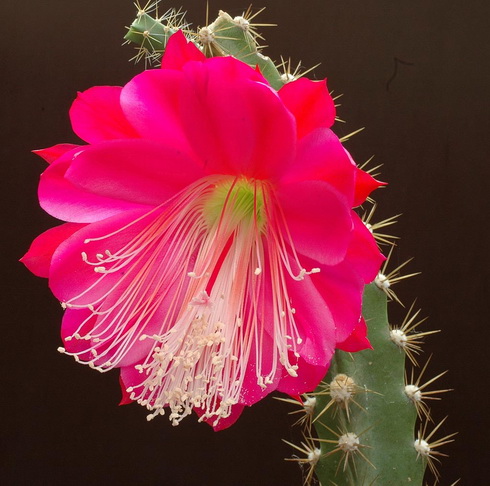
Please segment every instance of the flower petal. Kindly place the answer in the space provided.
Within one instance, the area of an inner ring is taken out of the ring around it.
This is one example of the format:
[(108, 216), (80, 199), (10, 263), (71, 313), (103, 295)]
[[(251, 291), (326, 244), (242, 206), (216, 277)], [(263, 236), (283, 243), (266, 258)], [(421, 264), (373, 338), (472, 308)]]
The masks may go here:
[(313, 81), (306, 78), (302, 77), (283, 86), (279, 91), (279, 95), (291, 113), (295, 116), (299, 139), (319, 127), (324, 127), (328, 128), (332, 126), (335, 120), (335, 107), (326, 85), (326, 80), (320, 81)]
[(86, 225), (81, 224), (67, 223), (62, 225), (51, 228), (40, 235), (33, 241), (28, 251), (20, 260), (31, 272), (38, 276), (48, 278), (51, 260), (53, 254), (60, 244), (74, 233)]
[[(123, 248), (143, 231), (158, 216), (154, 214), (149, 214), (147, 209), (134, 209), (91, 224), (87, 225), (67, 239), (61, 244), (53, 255), (50, 276), (50, 287), (56, 297), (63, 302), (70, 301), (80, 294), (84, 297), (77, 299), (77, 304), (85, 305), (97, 300), (107, 293), (126, 271), (105, 274), (101, 281), (101, 274), (94, 270), (97, 265), (88, 264), (85, 260), (84, 255), (88, 255), (89, 260), (97, 261), (97, 255), (106, 255), (106, 251), (115, 252)], [(99, 281), (96, 287), (92, 286)]]
[[(213, 427), (214, 431), (217, 432), (228, 428), (236, 422), (242, 413), (245, 405), (239, 403), (232, 406), (230, 415), (225, 418), (220, 418), (216, 424), (216, 418), (205, 418), (204, 421)], [(195, 408), (196, 413), (200, 416), (202, 416), (204, 412), (202, 409)]]
[(338, 138), (329, 128), (320, 128), (313, 131), (302, 139), (298, 145), (297, 155), (294, 163), (280, 181), (284, 183), (298, 182), (308, 180), (322, 180), (330, 184), (346, 197), (350, 205), (353, 198), (356, 174), (356, 170), (355, 166), (343, 147)]
[(41, 207), (48, 213), (57, 218), (66, 221), (78, 223), (88, 223), (101, 220), (127, 210), (143, 207), (132, 202), (117, 200), (91, 193), (75, 185), (66, 179), (65, 175), (71, 164), (73, 157), (71, 150), (51, 164), (41, 176), (38, 192), (39, 199)]
[(193, 42), (188, 42), (182, 31), (179, 30), (169, 38), (162, 58), (161, 67), (163, 69), (170, 69), (181, 70), (186, 63), (190, 61), (204, 61), (207, 59), (204, 55), (196, 46)]
[(147, 214), (141, 211), (128, 211), (122, 214), (84, 227), (61, 245), (53, 256), (50, 274), (50, 288), (66, 308), (62, 334), (68, 353), (78, 353), (79, 360), (103, 367), (125, 366), (145, 358), (150, 350), (155, 346), (155, 341), (144, 336), (162, 333), (163, 323), (173, 323), (182, 303), (182, 297), (189, 279), (186, 270), (173, 252), (169, 253), (158, 237), (158, 230), (163, 223), (162, 215), (155, 212)]
[(363, 203), (371, 193), (373, 191), (386, 184), (375, 179), (368, 173), (356, 167), (356, 179), (354, 200), (353, 207), (357, 207)]
[(137, 132), (131, 125), (126, 118), (121, 108), (120, 101), (121, 87), (113, 86), (98, 86), (79, 93), (72, 105), (69, 113), (74, 132), (81, 138), (89, 143), (96, 143), (105, 140), (124, 138), (134, 138), (139, 136)]
[(33, 150), (33, 153), (41, 157), (49, 164), (55, 161), (63, 155), (68, 152), (74, 150), (74, 151), (80, 147), (79, 145), (64, 143), (66, 144), (59, 144), (43, 149)]
[(358, 324), (354, 329), (350, 335), (344, 341), (337, 343), (337, 348), (342, 350), (346, 352), (356, 352), (361, 351), (365, 349), (373, 349), (368, 339), (367, 334), (367, 328), (365, 320), (361, 317)]
[(191, 145), (204, 161), (209, 172), (244, 176), (259, 179), (275, 179), (283, 173), (291, 162), (295, 149), (295, 126), (293, 118), (274, 91), (264, 83), (260, 74), (236, 60), (228, 58), (213, 58), (204, 64), (190, 63), (185, 66), (186, 85), (181, 94), (181, 118)]
[(353, 237), (347, 253), (346, 259), (352, 267), (356, 269), (357, 273), (363, 278), (365, 284), (372, 282), (378, 273), (381, 265), (385, 259), (379, 249), (373, 236), (357, 214), (353, 213), (353, 222), (354, 224)]
[(292, 377), (285, 371), (277, 387), (277, 391), (283, 392), (291, 396), (300, 395), (314, 390), (324, 377), (328, 369), (328, 362), (326, 366), (316, 366), (309, 363), (302, 358), (299, 358), (297, 363), (298, 367), (297, 373), (298, 377)]
[(349, 336), (357, 325), (361, 314), (362, 297), (364, 286), (364, 282), (347, 262), (343, 262), (334, 266), (322, 266), (319, 274), (315, 275), (315, 285), (321, 297), (325, 300), (332, 315), (333, 321), (335, 324), (335, 342), (342, 342)]
[(298, 352), (305, 362), (314, 366), (322, 366), (326, 368), (334, 351), (336, 327), (337, 323), (329, 306), (330, 301), (325, 299), (326, 295), (319, 290), (318, 285), (320, 278), (320, 274), (311, 275), (300, 281), (289, 279), (287, 283), (288, 295), (291, 302), (291, 306), (295, 309), (294, 318), (299, 335), (302, 341), (298, 347)]
[[(184, 83), (184, 77), (182, 72), (171, 69), (147, 70), (133, 78), (130, 82), (125, 85), (121, 93), (121, 105), (125, 116), (136, 129), (142, 137), (159, 142), (173, 140), (176, 146), (186, 147), (187, 143), (179, 113), (179, 101)], [(194, 114), (188, 123), (199, 123)]]
[(344, 197), (329, 184), (322, 181), (307, 181), (292, 184), (282, 185), (277, 190), (278, 202), (284, 214), (285, 221), (293, 242), (295, 250), (301, 254), (321, 264), (333, 265), (343, 260), (351, 238), (352, 224), (351, 210)]
[(181, 151), (179, 147), (172, 143), (165, 144), (139, 139), (110, 141), (87, 147), (78, 153), (65, 175), (66, 179), (78, 187), (88, 192), (109, 198), (144, 205), (156, 206), (173, 196), (179, 191), (205, 174), (202, 168), (189, 156)]

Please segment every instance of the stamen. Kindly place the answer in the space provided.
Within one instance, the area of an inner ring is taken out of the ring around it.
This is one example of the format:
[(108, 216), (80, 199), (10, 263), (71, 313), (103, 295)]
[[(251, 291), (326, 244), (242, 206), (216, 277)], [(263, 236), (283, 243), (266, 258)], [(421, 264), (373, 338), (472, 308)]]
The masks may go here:
[[(231, 414), (232, 407), (239, 401), (249, 361), (254, 358), (257, 385), (265, 389), (274, 382), (282, 366), (292, 378), (298, 376), (298, 361), (303, 341), (295, 321), (295, 312), (288, 290), (289, 280), (299, 281), (320, 272), (319, 268), (306, 269), (300, 262), (283, 214), (271, 188), (266, 182), (219, 176), (202, 179), (165, 203), (109, 234), (86, 239), (87, 249), (81, 253), (83, 262), (98, 275), (90, 286), (64, 304), (65, 308), (89, 310), (89, 314), (65, 341), (75, 339), (83, 343), (83, 351), (63, 351), (77, 360), (103, 372), (117, 366), (135, 346), (147, 346), (146, 358), (135, 367), (142, 380), (127, 388), (131, 398), (149, 409), (148, 421), (164, 413), (164, 407), (170, 407), (169, 419), (175, 426), (196, 407), (202, 410), (201, 420), (212, 419), (215, 423)], [(264, 360), (266, 339), (274, 344), (272, 355)], [(270, 316), (263, 313), (266, 296), (271, 296)], [(113, 237), (120, 241), (125, 234), (129, 235), (126, 243), (114, 248)], [(264, 319), (270, 319), (270, 329), (265, 330)]]

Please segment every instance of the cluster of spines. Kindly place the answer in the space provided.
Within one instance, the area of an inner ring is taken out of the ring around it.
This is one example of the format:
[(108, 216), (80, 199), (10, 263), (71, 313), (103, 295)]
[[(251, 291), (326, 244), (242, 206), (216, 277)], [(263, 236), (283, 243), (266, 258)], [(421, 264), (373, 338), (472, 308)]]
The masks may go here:
[(158, 10), (158, 0), (148, 2), (144, 7), (136, 2), (137, 15), (125, 36), (126, 43), (136, 44), (137, 54), (130, 60), (139, 61), (144, 60), (146, 66), (157, 66), (160, 62), (167, 43), (170, 36), (178, 30), (182, 31), (189, 41), (193, 42), (207, 57), (222, 56), (232, 56), (258, 69), (274, 89), (279, 89), (285, 84), (306, 74), (317, 66), (305, 70), (299, 62), (294, 68), (290, 60), (281, 59), (280, 63), (276, 63), (261, 52), (262, 48), (260, 42), (264, 40), (261, 34), (257, 31), (258, 27), (271, 26), (275, 24), (256, 23), (255, 19), (264, 9), (254, 12), (250, 6), (241, 16), (233, 17), (221, 10), (214, 22), (208, 22), (208, 11), (206, 15), (206, 25), (193, 30), (190, 24), (185, 21), (185, 14), (182, 10), (170, 9), (160, 16)]
[(136, 54), (129, 60), (137, 62), (144, 60), (146, 66), (153, 66), (158, 64), (164, 51), (170, 36), (180, 30), (186, 33), (190, 26), (185, 20), (185, 12), (180, 9), (170, 9), (160, 15), (158, 9), (158, 0), (154, 1), (149, 1), (143, 6), (136, 1), (137, 14), (135, 19), (127, 29), (128, 31), (125, 36), (125, 44), (130, 43), (136, 44)]
[[(378, 235), (377, 230), (393, 224), (396, 217), (377, 223), (372, 222), (374, 208), (364, 215), (363, 220), (380, 244), (392, 244), (385, 263), (374, 283), (366, 287), (362, 314), (368, 323), (369, 335), (374, 349), (353, 354), (337, 351), (325, 380), (315, 391), (302, 397), (301, 401), (285, 400), (300, 407), (291, 413), (299, 414), (304, 438), (300, 446), (291, 444), (295, 449), (296, 461), (305, 466), (304, 484), (339, 485), (412, 484), (422, 486), (426, 465), (432, 473), (436, 485), (440, 477), (437, 465), (445, 455), (440, 448), (454, 440), (455, 433), (440, 437), (440, 429), (447, 417), (435, 425), (427, 402), (441, 399), (440, 395), (450, 389), (433, 389), (433, 384), (447, 372), (445, 371), (429, 379), (424, 376), (432, 357), (416, 372), (424, 338), (439, 330), (420, 331), (419, 326), (426, 321), (415, 308), (414, 301), (400, 325), (389, 325), (387, 317), (387, 303), (392, 300), (402, 305), (392, 286), (418, 273), (401, 275), (399, 271), (407, 265), (408, 261), (388, 272), (395, 238), (387, 234)], [(376, 381), (371, 378), (381, 375), (378, 363), (384, 363), (386, 374)], [(412, 365), (412, 371), (406, 372), (406, 361)]]

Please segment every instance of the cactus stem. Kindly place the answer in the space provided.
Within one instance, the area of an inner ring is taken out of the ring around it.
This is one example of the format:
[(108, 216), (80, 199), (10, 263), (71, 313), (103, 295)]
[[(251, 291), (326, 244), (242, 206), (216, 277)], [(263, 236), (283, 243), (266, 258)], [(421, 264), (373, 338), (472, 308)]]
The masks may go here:
[(415, 304), (415, 300), (411, 306), (400, 326), (390, 326), (390, 339), (402, 352), (403, 350), (414, 366), (418, 367), (419, 366), (415, 355), (421, 354), (422, 350), (423, 338), (428, 335), (434, 334), (440, 332), (440, 330), (436, 330), (421, 332), (416, 332), (418, 326), (427, 320), (427, 317), (423, 319), (416, 321), (416, 319), (421, 311), (420, 309), (412, 315), (413, 309)]
[(453, 437), (458, 433), (453, 433), (439, 439), (430, 441), (433, 436), (447, 419), (446, 416), (425, 438), (422, 438), (426, 435), (427, 423), (418, 431), (418, 437), (414, 443), (414, 447), (417, 453), (417, 460), (420, 456), (424, 462), (425, 460), (436, 479), (439, 479), (440, 474), (435, 463), (436, 462), (440, 463), (439, 457), (448, 457), (448, 455), (436, 450), (438, 448), (454, 441)]
[(430, 414), (430, 410), (428, 406), (425, 402), (425, 400), (440, 400), (441, 398), (434, 395), (451, 391), (453, 389), (443, 389), (439, 390), (425, 391), (426, 388), (448, 372), (447, 370), (430, 379), (426, 383), (421, 384), (422, 377), (427, 368), (432, 356), (427, 361), (416, 380), (414, 378), (414, 370), (412, 369), (410, 382), (408, 382), (406, 375), (405, 379), (406, 383), (405, 388), (405, 392), (416, 408), (419, 418), (426, 418), (427, 420), (432, 421)]
[(296, 445), (284, 439), (283, 442), (284, 442), (296, 450), (304, 454), (304, 457), (299, 457), (285, 458), (286, 461), (296, 462), (303, 466), (307, 466), (307, 472), (302, 483), (306, 486), (310, 485), (313, 478), (315, 467), (321, 457), (321, 449), (317, 447), (313, 438), (305, 437), (304, 436), (305, 442), (301, 442), (301, 446)]

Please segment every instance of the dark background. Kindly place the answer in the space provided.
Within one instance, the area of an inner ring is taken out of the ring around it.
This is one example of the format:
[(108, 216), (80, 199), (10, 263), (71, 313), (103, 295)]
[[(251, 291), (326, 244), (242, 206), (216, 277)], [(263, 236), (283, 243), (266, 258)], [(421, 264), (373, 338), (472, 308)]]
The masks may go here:
[[(304, 0), (261, 0), (255, 7), (268, 7), (257, 21), (280, 24), (277, 28), (262, 29), (270, 46), (266, 51), (274, 59), (282, 54), (309, 67), (321, 61), (313, 76), (319, 79), (326, 76), (336, 94), (344, 93), (338, 115), (349, 123), (335, 127), (340, 136), (366, 125), (367, 129), (346, 144), (359, 163), (374, 155), (389, 186), (378, 194), (379, 218), (404, 213), (394, 232), (402, 238), (394, 254), (394, 263), (415, 257), (408, 270), (424, 273), (398, 287), (400, 297), (408, 304), (415, 298), (429, 319), (428, 329), (443, 329), (442, 333), (427, 339), (426, 355), (435, 353), (429, 370), (434, 374), (449, 369), (440, 386), (456, 389), (432, 408), (436, 421), (450, 415), (440, 434), (459, 431), (458, 441), (444, 448), (451, 457), (443, 461), (441, 485), (448, 485), (461, 476), (461, 485), (489, 485), (485, 455), (488, 451), (488, 339), (488, 181), (489, 125), (488, 0)], [(2, 0), (1, 82), (1, 132), (2, 206), (2, 272), (1, 391), (3, 444), (1, 482), (8, 485), (127, 485), (206, 486), (301, 485), (301, 473), (296, 465), (282, 460), (292, 452), (280, 439), (298, 439), (290, 430), (289, 407), (270, 397), (247, 411), (231, 429), (218, 433), (190, 418), (174, 429), (165, 418), (147, 423), (144, 410), (135, 405), (118, 407), (119, 391), (117, 373), (100, 375), (57, 353), (61, 310), (42, 279), (35, 278), (17, 262), (36, 235), (55, 224), (37, 205), (36, 188), (44, 163), (29, 151), (61, 142), (78, 142), (70, 129), (67, 111), (77, 91), (96, 85), (122, 85), (143, 68), (126, 62), (133, 55), (130, 47), (120, 47), (125, 28), (135, 16), (131, 0), (26, 0), (19, 2)], [(220, 8), (240, 15), (248, 1), (211, 0), (210, 13), (212, 19)], [(193, 24), (204, 24), (206, 2), (184, 1)], [(404, 311), (391, 303), (391, 315), (396, 322)], [(165, 2), (161, 8), (181, 5)], [(395, 78), (395, 58), (400, 60)]]

